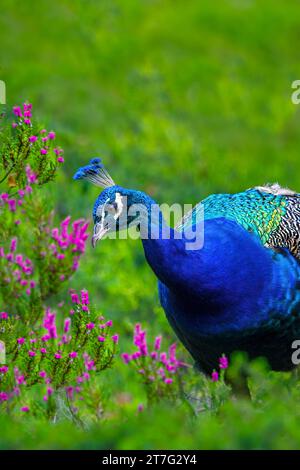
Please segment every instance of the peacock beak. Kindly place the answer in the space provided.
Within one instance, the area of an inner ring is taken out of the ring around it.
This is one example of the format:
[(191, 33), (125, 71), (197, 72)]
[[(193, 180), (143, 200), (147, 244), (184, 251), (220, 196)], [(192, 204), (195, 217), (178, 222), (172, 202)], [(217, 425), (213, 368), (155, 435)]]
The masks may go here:
[(108, 231), (108, 229), (104, 227), (102, 223), (96, 223), (94, 226), (94, 234), (91, 241), (93, 249), (96, 245), (98, 241), (102, 239), (106, 234)]

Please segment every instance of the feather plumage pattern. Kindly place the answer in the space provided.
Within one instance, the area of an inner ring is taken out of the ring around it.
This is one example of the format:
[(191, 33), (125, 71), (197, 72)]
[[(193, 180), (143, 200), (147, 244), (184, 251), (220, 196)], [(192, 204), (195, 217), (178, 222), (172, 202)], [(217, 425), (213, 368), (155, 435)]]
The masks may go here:
[[(193, 357), (198, 368), (209, 373), (218, 365), (218, 358), (224, 353), (229, 355), (236, 350), (246, 351), (250, 358), (265, 356), (274, 370), (289, 370), (293, 368), (292, 357), (292, 342), (300, 337), (300, 194), (275, 184), (253, 188), (237, 194), (213, 194), (193, 208), (175, 229), (168, 227), (161, 213), (159, 219), (159, 236), (154, 238), (141, 236), (146, 260), (158, 279), (160, 301), (169, 322), (180, 340)], [(110, 221), (119, 217), (123, 212), (122, 199), (126, 195), (129, 210), (132, 205), (141, 204), (146, 208), (144, 217), (140, 218), (127, 214), (127, 224), (136, 223), (142, 233), (151, 233), (151, 209), (155, 203), (146, 193), (117, 186), (109, 186), (104, 189), (95, 202), (93, 213), (95, 227), (94, 238), (98, 240), (109, 231)], [(189, 234), (198, 226), (198, 214), (204, 207), (204, 244), (201, 248), (190, 251), (186, 248), (186, 242), (190, 240)], [(76, 172), (75, 179), (82, 179), (101, 171), (101, 162), (92, 163)], [(117, 230), (125, 225), (120, 222)]]
[[(212, 195), (205, 199), (201, 203), (204, 207), (204, 216), (206, 220), (222, 217), (235, 221), (248, 231), (253, 232), (257, 235), (265, 246), (275, 249), (280, 248), (287, 248), (296, 258), (300, 260), (300, 194), (274, 184), (251, 189), (241, 193), (233, 194), (218, 194)], [(177, 227), (180, 230), (192, 225), (197, 213), (201, 208), (198, 204), (184, 219)]]

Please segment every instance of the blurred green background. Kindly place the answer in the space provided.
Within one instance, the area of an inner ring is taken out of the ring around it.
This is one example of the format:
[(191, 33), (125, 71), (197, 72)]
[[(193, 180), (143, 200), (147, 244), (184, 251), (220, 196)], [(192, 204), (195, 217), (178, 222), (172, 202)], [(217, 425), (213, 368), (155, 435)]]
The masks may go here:
[[(160, 203), (196, 203), (212, 192), (236, 192), (255, 185), (276, 181), (299, 190), (300, 180), (297, 169), (300, 145), (299, 117), (300, 107), (291, 103), (291, 83), (299, 77), (300, 10), (298, 1), (270, 0), (227, 0), (220, 2), (189, 0), (94, 0), (30, 1), (2, 0), (0, 19), (0, 79), (6, 81), (8, 105), (13, 105), (28, 100), (33, 103), (35, 112), (49, 129), (54, 129), (65, 152), (64, 170), (48, 190), (55, 203), (59, 216), (90, 217), (93, 204), (98, 192), (96, 187), (72, 181), (73, 172), (93, 156), (100, 156), (117, 184), (146, 191)], [(140, 241), (128, 240), (105, 240), (94, 251), (89, 247), (71, 287), (88, 288), (94, 301), (108, 317), (112, 317), (124, 337), (131, 335), (132, 325), (141, 320), (152, 335), (162, 330), (168, 339), (174, 338), (159, 306), (156, 289), (156, 279), (146, 264)], [(112, 389), (140, 393), (122, 371), (112, 382)], [(200, 432), (190, 445), (200, 446)], [(243, 447), (237, 434), (232, 445)], [(158, 447), (167, 445), (162, 434)], [(211, 420), (211, 437), (217, 423)], [(136, 437), (136, 446), (143, 446), (142, 440)], [(217, 444), (212, 436), (212, 447)]]

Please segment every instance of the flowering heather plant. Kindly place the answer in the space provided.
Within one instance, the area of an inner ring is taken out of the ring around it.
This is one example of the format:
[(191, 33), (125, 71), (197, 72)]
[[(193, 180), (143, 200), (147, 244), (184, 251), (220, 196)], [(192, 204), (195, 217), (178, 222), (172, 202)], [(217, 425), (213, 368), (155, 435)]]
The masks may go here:
[(53, 179), (58, 166), (64, 162), (63, 151), (56, 143), (56, 134), (52, 131), (48, 131), (35, 122), (32, 113), (32, 104), (26, 102), (21, 106), (14, 106), (12, 112), (14, 120), (10, 125), (2, 127), (0, 131), (0, 140), (1, 138), (0, 153), (1, 157), (0, 164), (0, 183), (3, 183), (7, 178), (10, 187), (25, 187), (26, 183), (25, 167), (29, 164), (37, 178), (38, 185), (42, 185)]
[(176, 358), (176, 344), (174, 343), (170, 346), (167, 352), (161, 350), (162, 336), (156, 336), (153, 346), (149, 348), (146, 331), (142, 329), (140, 324), (136, 324), (134, 329), (133, 342), (136, 350), (132, 353), (122, 353), (122, 359), (125, 364), (131, 366), (141, 376), (142, 380), (146, 387), (147, 393), (147, 397), (150, 404), (163, 398), (174, 399), (178, 398), (181, 386), (181, 370), (188, 366)]
[(78, 268), (80, 258), (84, 253), (88, 235), (88, 223), (81, 219), (72, 221), (70, 215), (56, 225), (54, 212), (41, 187), (55, 176), (59, 164), (63, 163), (62, 150), (57, 146), (55, 133), (41, 128), (33, 122), (31, 104), (13, 107), (14, 121), (11, 125), (1, 127), (0, 192), (0, 299), (1, 303), (0, 324), (0, 339), (6, 350), (6, 364), (0, 364), (0, 412), (15, 412), (23, 414), (39, 414), (54, 418), (60, 405), (68, 409), (71, 417), (79, 419), (80, 409), (87, 407), (92, 408), (91, 416), (98, 416), (102, 409), (101, 392), (93, 381), (96, 374), (111, 366), (118, 342), (118, 335), (112, 332), (112, 320), (107, 321), (91, 307), (88, 293), (85, 289), (80, 292), (70, 291), (69, 306), (60, 303), (59, 314), (48, 306), (52, 296), (58, 292)]
[(41, 297), (45, 299), (60, 290), (62, 284), (71, 277), (78, 268), (80, 259), (85, 251), (86, 242), (89, 236), (87, 232), (88, 224), (85, 220), (79, 219), (71, 222), (71, 217), (69, 216), (61, 222), (59, 227), (51, 228), (51, 223), (46, 227), (40, 239), (40, 243), (36, 252), (36, 256), (39, 272), (39, 276), (41, 292)]
[(87, 231), (88, 223), (82, 219), (73, 221), (69, 215), (56, 228), (54, 220), (54, 213), (48, 199), (39, 188), (55, 176), (58, 165), (62, 158), (62, 151), (55, 147), (56, 136), (53, 131), (49, 132), (32, 123), (32, 105), (24, 103), (23, 107), (15, 106), (13, 112), (15, 119), (12, 125), (1, 128), (2, 134), (7, 137), (2, 146), (0, 166), (4, 172), (0, 183), (4, 188), (0, 194), (0, 215), (1, 219), (0, 232), (0, 294), (5, 303), (10, 314), (18, 314), (32, 324), (39, 318), (43, 309), (43, 304), (51, 295), (56, 294), (78, 268), (80, 258), (83, 254), (88, 236)]
[[(64, 318), (63, 323), (59, 326), (56, 312), (47, 307), (42, 322), (22, 336), (12, 335), (11, 332), (20, 321), (16, 316), (0, 315), (0, 325), (6, 341), (8, 356), (7, 365), (0, 366), (0, 412), (10, 412), (14, 411), (46, 415), (49, 419), (55, 415), (59, 402), (63, 399), (72, 416), (80, 414), (80, 407), (94, 405), (87, 398), (95, 387), (93, 380), (96, 374), (111, 366), (116, 351), (118, 340), (118, 335), (113, 333), (111, 320), (106, 321), (103, 316), (99, 316), (95, 310), (90, 305), (88, 292), (84, 290), (79, 294), (75, 291), (70, 292), (69, 316)], [(99, 409), (99, 397), (93, 402)], [(34, 386), (35, 391), (34, 396), (31, 392)]]

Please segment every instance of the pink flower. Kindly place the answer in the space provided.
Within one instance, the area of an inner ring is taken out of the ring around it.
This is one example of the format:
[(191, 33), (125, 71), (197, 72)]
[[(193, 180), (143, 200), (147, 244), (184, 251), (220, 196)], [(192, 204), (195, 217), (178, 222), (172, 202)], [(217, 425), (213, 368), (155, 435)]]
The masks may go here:
[(28, 406), (23, 406), (22, 408), (21, 406), (21, 411), (24, 412), (29, 412), (30, 410)]
[(51, 131), (48, 133), (48, 138), (51, 140), (55, 139), (56, 135), (55, 132)]
[(155, 339), (154, 348), (155, 350), (159, 350), (161, 346), (161, 342), (162, 338), (161, 336), (157, 336)]
[(36, 356), (36, 352), (32, 351), (29, 351), (28, 353), (29, 357), (35, 357)]
[(121, 356), (123, 360), (124, 363), (127, 364), (130, 362), (130, 355), (127, 353), (122, 353)]
[(103, 336), (98, 336), (98, 341), (100, 342), (104, 342), (105, 341), (105, 337)]
[(117, 344), (119, 340), (119, 336), (120, 335), (116, 334), (111, 337), (111, 338), (114, 343)]
[(16, 210), (16, 201), (15, 199), (11, 199), (7, 201), (9, 208), (9, 209), (11, 212), (15, 212)]
[(31, 125), (31, 120), (27, 118), (24, 119), (24, 124), (29, 125)]
[(13, 110), (14, 115), (21, 118), (22, 116), (22, 112), (20, 106), (15, 106), (14, 105)]
[(76, 358), (78, 354), (76, 353), (78, 352), (72, 351), (74, 352), (69, 353), (69, 357), (72, 358)]
[(25, 111), (32, 110), (32, 104), (30, 103), (25, 103), (27, 102), (23, 103), (23, 107)]
[(74, 390), (72, 386), (68, 386), (67, 388), (66, 386), (66, 391), (68, 398), (72, 399), (73, 397), (73, 392)]
[[(37, 179), (37, 178), (36, 174), (32, 171), (30, 165), (26, 165), (26, 170), (25, 168), (26, 173), (27, 181), (29, 184), (36, 183)], [(31, 189), (30, 187), (30, 191), (31, 193)], [(26, 188), (27, 192), (30, 192), (27, 190)]]
[(48, 151), (46, 150), (48, 149), (43, 148), (40, 150), (40, 154), (42, 155), (46, 155)]
[(8, 372), (8, 367), (7, 366), (4, 366), (0, 367), (0, 373), (3, 373), (4, 374)]
[(81, 290), (81, 301), (83, 305), (89, 305), (89, 298), (88, 291), (84, 290)]
[(108, 327), (111, 327), (113, 324), (112, 320), (108, 320), (106, 323), (107, 328)]
[(79, 304), (79, 299), (78, 294), (74, 293), (71, 294), (71, 299), (73, 303), (78, 304)]
[(131, 355), (132, 360), (136, 360), (140, 358), (141, 357), (141, 353), (140, 351), (136, 351), (136, 352), (132, 354), (132, 357)]
[(166, 384), (172, 384), (173, 383), (173, 379), (171, 378), (165, 378), (164, 381)]
[(17, 382), (20, 386), (21, 385), (25, 383), (25, 379), (23, 375), (21, 375), (17, 377)]
[(213, 382), (217, 382), (219, 379), (219, 375), (217, 371), (213, 371), (211, 377)]
[(47, 375), (45, 371), (40, 371), (39, 376), (42, 378), (46, 378)]
[(229, 364), (228, 359), (224, 354), (223, 356), (219, 358), (219, 367), (222, 369), (227, 369)]
[(168, 363), (167, 362), (167, 354), (164, 352), (163, 351), (160, 355), (160, 361), (164, 364)]
[(0, 402), (8, 401), (8, 394), (4, 392), (0, 392)]
[(61, 359), (61, 357), (62, 357), (60, 353), (55, 353), (54, 356), (56, 359)]
[(46, 348), (41, 348), (40, 351), (42, 354), (46, 354), (47, 352)]
[(91, 322), (87, 324), (86, 327), (89, 331), (90, 330), (94, 329), (95, 325), (93, 322)]
[(68, 333), (70, 329), (71, 321), (71, 319), (70, 318), (66, 318), (64, 324), (64, 333)]
[(144, 409), (144, 405), (143, 404), (139, 404), (137, 410), (139, 411), (137, 412), (142, 412)]
[(0, 319), (5, 320), (9, 319), (8, 318), (8, 313), (4, 312), (0, 312)]
[(24, 344), (25, 340), (25, 338), (21, 337), (17, 339), (17, 343), (21, 345)]
[(29, 140), (30, 143), (33, 143), (37, 141), (37, 136), (33, 135), (31, 136), (30, 136), (28, 140)]
[(60, 155), (57, 159), (57, 162), (60, 163), (64, 163), (64, 158), (61, 156)]

